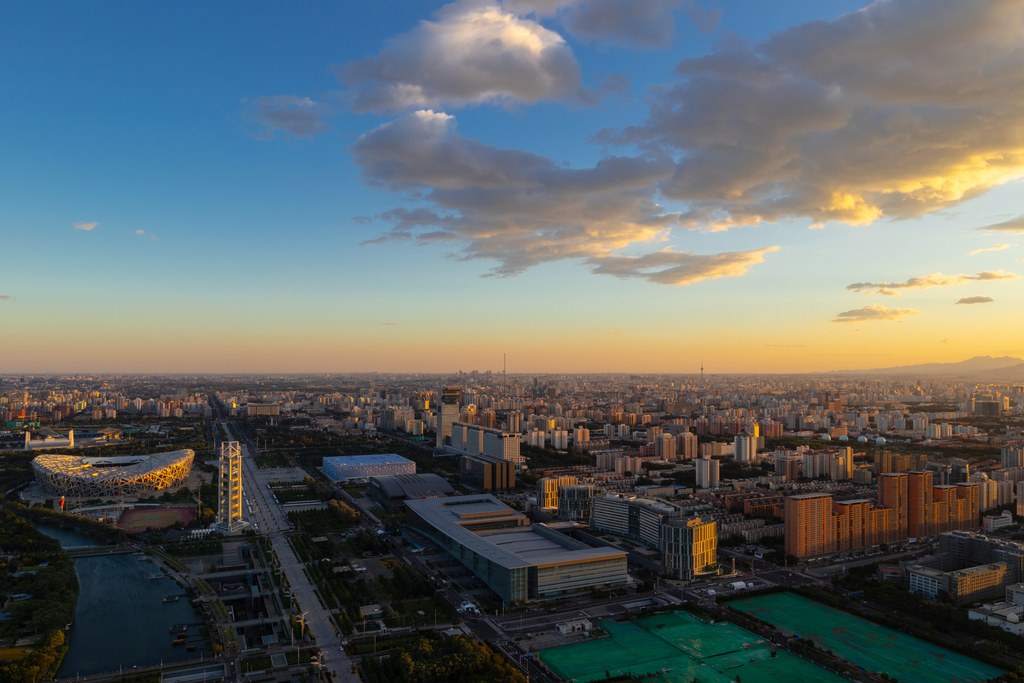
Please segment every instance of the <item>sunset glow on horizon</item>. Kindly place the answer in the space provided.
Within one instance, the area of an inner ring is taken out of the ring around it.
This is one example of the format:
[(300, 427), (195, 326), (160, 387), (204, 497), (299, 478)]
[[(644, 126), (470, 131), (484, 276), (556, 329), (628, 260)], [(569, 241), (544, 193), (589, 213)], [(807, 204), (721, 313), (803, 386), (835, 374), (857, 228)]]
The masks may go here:
[(961, 361), (976, 356), (1024, 356), (1024, 90), (1024, 1), (961, 3), (951, 0), (687, 3), (610, 0), (460, 0), (324, 4), (297, 9), (271, 3), (179, 7), (38, 3), (0, 9), (0, 56), (6, 65), (0, 101), (0, 373), (284, 373), (500, 371), (506, 353), (509, 373), (695, 373), (802, 373)]

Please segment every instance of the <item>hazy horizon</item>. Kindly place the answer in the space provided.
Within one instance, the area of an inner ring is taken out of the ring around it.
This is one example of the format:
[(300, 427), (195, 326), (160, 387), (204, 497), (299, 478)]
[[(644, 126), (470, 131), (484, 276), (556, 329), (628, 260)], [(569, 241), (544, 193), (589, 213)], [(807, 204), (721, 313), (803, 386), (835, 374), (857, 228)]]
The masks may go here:
[(838, 1), (633, 3), (622, 0), (434, 0), (293, 7), (269, 2), (202, 6), (32, 3), (0, 7), (0, 58), (6, 66), (0, 101), (0, 245), (0, 373), (203, 373), (416, 372), (423, 368), (499, 370), (503, 352), (517, 371), (543, 373), (697, 373), (702, 363), (720, 373), (804, 374), (959, 361), (979, 355), (1024, 357), (1024, 216), (1020, 207), (1024, 147), (1016, 133), (1024, 117), (1023, 2)]

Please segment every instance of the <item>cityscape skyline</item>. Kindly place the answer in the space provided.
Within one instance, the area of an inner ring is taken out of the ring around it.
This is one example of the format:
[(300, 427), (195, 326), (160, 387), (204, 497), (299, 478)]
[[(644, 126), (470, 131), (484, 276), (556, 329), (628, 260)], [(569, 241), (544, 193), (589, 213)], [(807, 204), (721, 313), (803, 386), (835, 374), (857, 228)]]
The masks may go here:
[(1024, 683), (1024, 101), (1024, 0), (376, 0), (369, 2), (78, 3), (46, 0), (0, 6), (0, 683), (368, 683), (825, 682)]
[(270, 4), (198, 8), (19, 6), (0, 9), (0, 57), (9, 65), (0, 112), (0, 229), (7, 258), (0, 274), (0, 372), (443, 372), (472, 368), (500, 370), (502, 352), (520, 372), (697, 372), (701, 362), (721, 372), (803, 373), (959, 361), (976, 356), (1024, 356), (1021, 276), (1024, 258), (1019, 200), (1024, 154), (1018, 139), (1021, 3), (984, 2), (968, 13), (953, 2), (781, 2), (714, 4), (463, 0), (307, 8), (301, 13)]

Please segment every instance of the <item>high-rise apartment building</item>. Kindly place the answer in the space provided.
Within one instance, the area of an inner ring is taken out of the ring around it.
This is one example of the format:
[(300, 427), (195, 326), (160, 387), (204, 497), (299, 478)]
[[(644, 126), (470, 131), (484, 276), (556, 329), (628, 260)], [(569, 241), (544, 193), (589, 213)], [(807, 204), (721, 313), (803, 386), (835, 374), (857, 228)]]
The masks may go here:
[(852, 449), (844, 448), (835, 453), (829, 453), (829, 479), (835, 481), (847, 480), (852, 478)]
[(879, 473), (883, 474), (890, 473), (917, 471), (926, 469), (927, 463), (927, 456), (923, 454), (901, 454), (888, 451), (883, 451), (879, 463)]
[(976, 472), (970, 476), (969, 481), (978, 485), (979, 505), (980, 511), (985, 512), (997, 506), (998, 502), (998, 486), (996, 482), (988, 477), (987, 473), (981, 472)]
[(641, 474), (643, 461), (639, 458), (626, 456), (625, 458), (621, 456), (616, 458), (615, 463), (615, 472), (618, 474), (630, 473), (631, 475), (639, 477)]
[(846, 552), (862, 549), (877, 544), (887, 528), (890, 510), (877, 507), (869, 499), (859, 499), (855, 500), (834, 501), (833, 508), (836, 523), (835, 552)]
[[(906, 473), (887, 473), (879, 477), (877, 506), (867, 499), (832, 501), (831, 494), (823, 493), (791, 496), (785, 500), (786, 552), (802, 559), (831, 553), (855, 550), (885, 543), (901, 542), (911, 538), (929, 537), (955, 530), (969, 530), (979, 527), (979, 483), (933, 486), (933, 472), (919, 471)], [(823, 497), (829, 500), (828, 506), (822, 501)], [(822, 525), (829, 526), (828, 530), (822, 531)], [(826, 506), (830, 511), (826, 522)]]
[(966, 482), (961, 482), (956, 484), (957, 497), (960, 502), (960, 520), (967, 520), (970, 524), (964, 524), (955, 528), (962, 529), (973, 529), (978, 528), (979, 524), (981, 508), (980, 509), (981, 501), (980, 488), (976, 483)]
[(802, 560), (806, 558), (827, 555), (835, 552), (835, 543), (836, 527), (833, 518), (831, 493), (812, 493), (792, 496), (785, 499), (785, 552)]
[(706, 489), (714, 489), (719, 487), (719, 461), (711, 458), (710, 454), (705, 454), (696, 460), (696, 484), (697, 488)]
[(696, 434), (686, 431), (678, 434), (676, 451), (679, 460), (692, 460), (698, 456), (698, 440)]
[(654, 441), (655, 447), (655, 456), (659, 459), (668, 461), (672, 461), (676, 460), (676, 437), (669, 433), (662, 433), (657, 436)]
[(751, 462), (756, 460), (758, 437), (747, 433), (743, 433), (734, 436), (734, 457), (737, 462)]
[(1003, 469), (1012, 468), (1020, 468), (1024, 467), (1024, 446), (1006, 446), (1001, 449), (1001, 461)]
[[(912, 538), (930, 537), (936, 534), (933, 473), (928, 471), (916, 471), (907, 474), (907, 537)], [(882, 475), (886, 478), (893, 475)]]
[(909, 516), (908, 477), (906, 473), (884, 473), (878, 479), (878, 504), (891, 510), (890, 518), (885, 540), (879, 542), (892, 542), (905, 541), (908, 537)]
[(799, 478), (802, 465), (802, 456), (792, 451), (775, 451), (775, 472), (784, 477), (786, 481), (795, 481)]
[(440, 447), (445, 445), (446, 439), (450, 439), (452, 426), (459, 418), (461, 387), (445, 387), (443, 390), (438, 412), (437, 421), (437, 429), (436, 446)]

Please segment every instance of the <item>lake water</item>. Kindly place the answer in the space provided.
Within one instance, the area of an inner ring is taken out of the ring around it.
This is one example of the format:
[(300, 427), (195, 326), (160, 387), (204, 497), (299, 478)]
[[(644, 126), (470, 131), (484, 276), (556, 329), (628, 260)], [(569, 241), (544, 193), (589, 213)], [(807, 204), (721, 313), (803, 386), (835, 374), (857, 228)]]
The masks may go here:
[[(195, 613), (182, 588), (170, 578), (150, 579), (151, 574), (158, 573), (156, 565), (130, 554), (79, 558), (75, 561), (80, 591), (74, 622), (69, 633), (69, 648), (58, 673), (61, 677), (83, 675), (169, 662), (210, 657), (199, 631), (202, 619)], [(64, 530), (39, 527), (41, 532), (58, 539), (65, 548), (96, 545), (91, 539)], [(189, 624), (187, 642), (182, 645), (172, 645), (171, 625)], [(169, 595), (183, 595), (178, 602), (164, 603), (163, 598)], [(198, 645), (197, 652), (186, 652), (187, 645)]]

